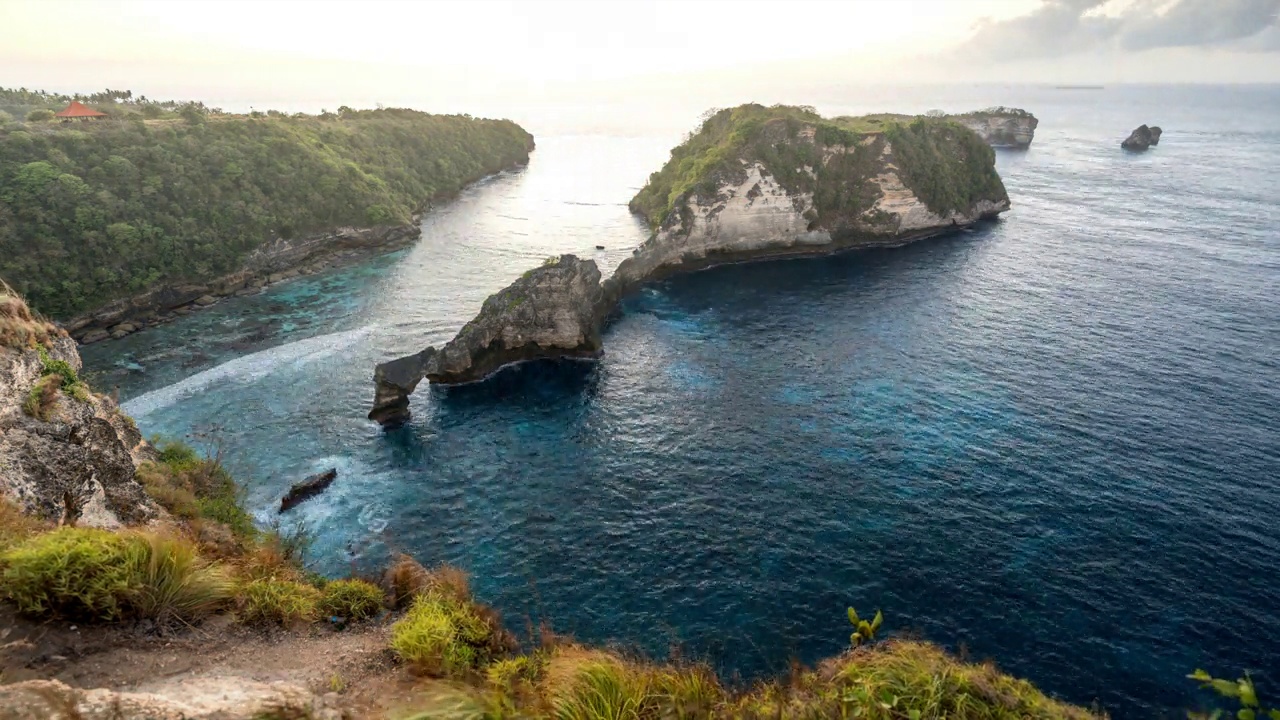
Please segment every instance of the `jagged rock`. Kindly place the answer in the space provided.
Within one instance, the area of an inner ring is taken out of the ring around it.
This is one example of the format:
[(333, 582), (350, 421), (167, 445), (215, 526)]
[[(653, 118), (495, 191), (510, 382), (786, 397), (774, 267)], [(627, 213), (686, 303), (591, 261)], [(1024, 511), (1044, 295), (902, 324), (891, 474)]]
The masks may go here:
[(485, 301), (479, 314), (441, 349), (429, 348), (420, 353), (379, 365), (376, 371), (376, 400), (369, 417), (387, 426), (408, 419), (408, 397), (424, 377), (433, 383), (456, 384), (481, 380), (507, 364), (538, 358), (595, 358), (601, 353), (600, 330), (607, 310), (596, 262), (562, 254), (533, 269)]
[(342, 708), (338, 697), (318, 696), (303, 688), (283, 682), (264, 683), (241, 677), (222, 677), (173, 679), (139, 692), (120, 692), (107, 689), (79, 689), (55, 680), (35, 680), (0, 686), (0, 720), (120, 720), (124, 718), (154, 720), (254, 720), (267, 717), (304, 717), (319, 720), (342, 720), (352, 716)]
[(1027, 148), (1032, 143), (1039, 120), (1032, 114), (1022, 109), (997, 107), (970, 113), (947, 116), (974, 131), (986, 142), (993, 147), (1002, 148)]
[[(89, 393), (83, 401), (61, 391), (43, 420), (30, 415), (22, 408), (35, 384), (42, 377), (44, 367), (38, 351), (0, 347), (0, 492), (28, 513), (51, 520), (76, 519), (83, 525), (110, 527), (147, 521), (160, 512), (135, 478), (135, 463), (148, 448), (136, 427), (109, 398)], [(73, 340), (61, 336), (52, 341), (48, 354), (52, 359), (65, 361), (78, 371), (82, 365)]]
[(1121, 147), (1126, 150), (1141, 152), (1147, 150), (1150, 146), (1157, 145), (1162, 132), (1159, 127), (1149, 127), (1146, 125), (1142, 125), (1137, 128), (1121, 143)]
[(216, 298), (210, 295), (202, 295), (194, 301), (194, 304), (203, 307), (209, 306), (214, 304), (218, 301)]
[(330, 469), (326, 471), (310, 476), (300, 482), (293, 485), (281, 501), (279, 512), (284, 513), (299, 504), (323, 492), (337, 477), (337, 469)]
[[(389, 426), (408, 419), (409, 396), (424, 377), (433, 383), (452, 384), (481, 380), (504, 365), (531, 359), (600, 356), (602, 326), (621, 296), (654, 279), (730, 262), (823, 254), (857, 248), (899, 245), (960, 228), (1009, 210), (1009, 198), (994, 166), (994, 152), (973, 132), (948, 119), (895, 116), (826, 120), (804, 108), (769, 108), (751, 105), (716, 113), (632, 201), (631, 207), (656, 225), (654, 234), (602, 284), (595, 262), (567, 255), (530, 272), (487, 300), (478, 316), (441, 350), (433, 348), (377, 366), (373, 420)], [(705, 168), (701, 177), (685, 178), (672, 187), (688, 166)], [(939, 188), (933, 174), (945, 177), (952, 186)], [(899, 140), (907, 145), (900, 155), (893, 146)], [(722, 158), (726, 146), (735, 153)]]

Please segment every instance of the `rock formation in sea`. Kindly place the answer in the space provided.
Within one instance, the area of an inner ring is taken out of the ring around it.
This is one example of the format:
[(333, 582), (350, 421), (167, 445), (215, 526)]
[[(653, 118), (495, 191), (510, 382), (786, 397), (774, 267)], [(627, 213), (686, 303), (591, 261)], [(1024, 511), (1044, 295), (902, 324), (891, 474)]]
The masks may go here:
[(672, 151), (671, 159), (630, 202), (631, 210), (647, 219), (655, 232), (601, 284), (596, 263), (567, 255), (536, 268), (486, 300), (480, 312), (449, 344), (378, 365), (375, 375), (375, 402), (369, 418), (389, 426), (408, 419), (409, 396), (422, 379), (446, 385), (480, 380), (507, 364), (539, 358), (599, 356), (602, 326), (620, 298), (650, 280), (730, 262), (824, 254), (853, 249), (904, 244), (992, 218), (1009, 208), (1009, 197), (994, 166), (994, 152), (976, 132), (950, 118), (890, 116), (825, 119), (806, 108), (743, 106), (711, 115), (694, 135)]
[(1039, 120), (1032, 114), (1022, 109), (1001, 107), (993, 107), (981, 111), (949, 116), (949, 118), (964, 125), (974, 131), (990, 145), (999, 148), (1026, 148), (1032, 143)]
[(20, 299), (7, 293), (0, 284), (0, 496), (7, 497), (26, 513), (54, 521), (69, 521), (88, 526), (112, 527), (146, 521), (159, 512), (135, 477), (135, 465), (151, 452), (132, 420), (121, 413), (113, 399), (94, 393), (77, 379), (81, 364), (75, 342), (54, 326), (32, 315)]
[(1162, 130), (1157, 126), (1148, 126), (1144, 124), (1135, 129), (1121, 144), (1122, 149), (1133, 151), (1144, 151), (1153, 146), (1158, 145)]
[(481, 380), (503, 366), (523, 360), (543, 358), (597, 358), (602, 350), (600, 331), (610, 305), (605, 300), (600, 271), (595, 262), (564, 254), (528, 271), (503, 290), (486, 299), (479, 314), (440, 350), (433, 348), (377, 366), (375, 377), (377, 392), (370, 418), (389, 425), (408, 418), (408, 397), (422, 379), (441, 384), (456, 384)]

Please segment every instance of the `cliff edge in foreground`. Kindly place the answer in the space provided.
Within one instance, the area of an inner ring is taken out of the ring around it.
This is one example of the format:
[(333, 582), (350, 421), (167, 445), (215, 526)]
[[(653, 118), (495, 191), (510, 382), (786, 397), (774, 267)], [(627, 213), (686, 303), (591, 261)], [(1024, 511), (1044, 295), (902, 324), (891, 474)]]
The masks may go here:
[(93, 393), (78, 377), (81, 364), (74, 341), (52, 324), (32, 313), (21, 298), (0, 282), (0, 501), (8, 499), (28, 514), (50, 521), (105, 527), (148, 521), (158, 512), (135, 477), (135, 463), (149, 448), (133, 423), (110, 398)]
[(598, 355), (600, 330), (619, 299), (649, 280), (730, 262), (824, 254), (858, 248), (900, 245), (995, 217), (1009, 208), (1009, 197), (994, 166), (994, 153), (984, 139), (964, 125), (947, 118), (884, 115), (825, 119), (806, 108), (751, 105), (716, 112), (681, 146), (630, 203), (631, 210), (647, 219), (654, 233), (600, 285), (595, 264), (567, 255), (526, 275), (485, 302), (480, 314), (441, 350), (431, 349), (377, 366), (375, 406), (369, 417), (387, 426), (408, 419), (408, 396), (423, 378), (444, 385), (481, 379), (506, 364), (530, 359)]

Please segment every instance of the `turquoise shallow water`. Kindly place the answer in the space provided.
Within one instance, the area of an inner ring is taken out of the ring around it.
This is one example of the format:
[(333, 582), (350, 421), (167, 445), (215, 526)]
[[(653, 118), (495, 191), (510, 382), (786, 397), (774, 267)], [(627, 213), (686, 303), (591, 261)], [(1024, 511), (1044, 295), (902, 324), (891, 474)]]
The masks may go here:
[[(900, 249), (722, 268), (657, 284), (628, 299), (598, 364), (528, 365), (479, 386), (419, 391), (409, 426), (387, 434), (366, 420), (374, 363), (448, 340), (488, 295), (549, 254), (577, 251), (611, 269), (646, 233), (624, 205), (679, 137), (665, 121), (619, 133), (589, 118), (542, 117), (528, 122), (540, 145), (528, 169), (491, 179), (424, 219), (423, 241), (398, 254), (225, 302), (175, 324), (83, 350), (100, 387), (118, 386), (143, 430), (177, 435), (213, 431), (263, 523), (290, 482), (335, 465), (341, 475), (330, 491), (294, 512), (318, 536), (313, 562), (331, 574), (378, 562), (390, 549), (457, 563), (474, 572), (476, 590), (522, 628), (526, 615), (588, 640), (618, 642), (662, 654), (672, 645), (747, 678), (836, 652), (848, 638), (844, 606), (885, 609), (888, 626), (984, 657), (1078, 703), (1099, 702), (1117, 717), (1179, 717), (1199, 699), (1184, 675), (1199, 665), (1226, 675), (1250, 667), (1264, 686), (1280, 687), (1280, 500), (1280, 179), (1280, 91), (1274, 88), (1128, 88), (1073, 94), (1015, 87), (814, 98), (821, 111), (965, 109), (998, 103), (1030, 107), (1043, 121), (1030, 151), (997, 155), (1015, 209), (997, 224)], [(1141, 121), (1164, 126), (1162, 145), (1146, 155), (1123, 154), (1117, 142)]]

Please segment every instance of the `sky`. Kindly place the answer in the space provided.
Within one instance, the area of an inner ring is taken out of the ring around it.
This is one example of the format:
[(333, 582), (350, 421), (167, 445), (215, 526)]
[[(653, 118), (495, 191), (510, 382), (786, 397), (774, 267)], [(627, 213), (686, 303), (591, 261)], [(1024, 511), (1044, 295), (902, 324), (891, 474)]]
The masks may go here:
[(1280, 82), (1280, 0), (469, 0), (0, 0), (0, 86), (37, 87), (66, 93), (118, 87), (159, 98), (195, 98), (236, 111), (256, 105), (313, 111), (342, 104), (366, 108), (375, 104), (464, 108), (494, 102), (605, 102), (626, 96), (692, 93), (768, 96), (796, 86), (959, 83)]

